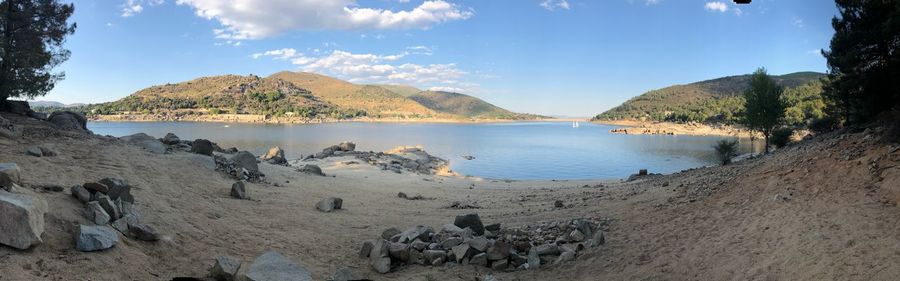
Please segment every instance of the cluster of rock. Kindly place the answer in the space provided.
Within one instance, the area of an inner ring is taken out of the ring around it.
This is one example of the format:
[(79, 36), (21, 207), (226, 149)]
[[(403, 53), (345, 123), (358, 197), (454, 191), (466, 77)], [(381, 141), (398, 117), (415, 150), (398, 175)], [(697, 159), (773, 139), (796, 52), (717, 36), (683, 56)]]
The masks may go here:
[(324, 159), (329, 157), (348, 156), (352, 156), (374, 166), (397, 173), (401, 173), (404, 171), (423, 174), (434, 174), (448, 170), (449, 164), (447, 160), (429, 154), (419, 146), (401, 146), (385, 152), (373, 152), (355, 151), (356, 144), (349, 142), (343, 142), (343, 143), (325, 148), (322, 152), (307, 156), (303, 160), (318, 159)]
[(373, 242), (364, 242), (359, 253), (360, 257), (369, 259), (373, 268), (380, 273), (386, 273), (408, 265), (474, 265), (492, 268), (497, 271), (536, 269), (544, 265), (555, 264), (575, 260), (580, 250), (605, 244), (605, 239), (600, 220), (590, 219), (578, 219), (549, 222), (517, 228), (501, 229), (500, 224), (484, 225), (477, 213), (458, 215), (452, 223), (446, 224), (437, 232), (429, 226), (420, 225), (401, 231), (395, 228), (389, 228), (382, 233), (381, 237)]
[(82, 185), (71, 186), (71, 195), (85, 204), (85, 216), (96, 225), (80, 225), (76, 238), (76, 249), (80, 251), (95, 251), (104, 250), (115, 246), (118, 242), (117, 231), (126, 236), (145, 241), (155, 241), (159, 239), (158, 234), (154, 228), (149, 225), (140, 223), (140, 215), (134, 205), (134, 198), (131, 193), (132, 186), (122, 179), (118, 178), (104, 178), (97, 182), (89, 182)]
[(239, 279), (238, 272), (242, 265), (239, 259), (229, 256), (219, 256), (215, 258), (215, 262), (210, 271), (210, 276), (215, 280), (226, 280), (230, 281), (235, 280), (262, 281), (311, 281), (312, 279), (309, 271), (304, 267), (275, 251), (268, 251), (257, 257), (243, 275), (243, 279)]
[(219, 155), (213, 155), (216, 166), (216, 170), (226, 174), (235, 179), (251, 182), (262, 182), (265, 176), (264, 174), (260, 172), (256, 156), (247, 151), (240, 151), (227, 158)]
[(56, 156), (58, 153), (54, 150), (47, 147), (41, 146), (33, 146), (26, 149), (26, 155), (38, 157), (49, 157)]

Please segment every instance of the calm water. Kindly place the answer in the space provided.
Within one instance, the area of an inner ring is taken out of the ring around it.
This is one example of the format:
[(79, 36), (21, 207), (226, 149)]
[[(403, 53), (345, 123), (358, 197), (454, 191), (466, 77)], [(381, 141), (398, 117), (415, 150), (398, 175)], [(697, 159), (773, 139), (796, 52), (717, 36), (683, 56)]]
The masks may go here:
[[(87, 125), (94, 133), (119, 137), (141, 132), (160, 138), (170, 131), (183, 139), (205, 138), (218, 143), (222, 148), (235, 147), (262, 155), (271, 146), (281, 146), (290, 159), (317, 152), (323, 148), (344, 141), (356, 142), (358, 150), (383, 151), (401, 145), (422, 145), (430, 153), (450, 160), (452, 169), (460, 174), (499, 179), (616, 179), (623, 178), (643, 168), (656, 173), (671, 173), (685, 169), (714, 164), (716, 160), (711, 147), (720, 137), (629, 135), (610, 134), (611, 126), (582, 123), (580, 128), (573, 128), (569, 122), (535, 122), (479, 124), (351, 123), (279, 125), (176, 122), (92, 122)], [(748, 152), (751, 148), (747, 141), (742, 141), (741, 152)], [(463, 160), (464, 155), (475, 156), (474, 160)]]

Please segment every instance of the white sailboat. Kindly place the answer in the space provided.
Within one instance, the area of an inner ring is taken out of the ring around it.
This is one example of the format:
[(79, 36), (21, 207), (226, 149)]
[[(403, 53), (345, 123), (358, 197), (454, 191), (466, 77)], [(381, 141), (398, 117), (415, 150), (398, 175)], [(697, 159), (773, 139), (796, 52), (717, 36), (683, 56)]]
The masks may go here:
[(573, 128), (579, 128), (580, 126), (578, 122), (576, 121), (574, 121), (572, 125)]

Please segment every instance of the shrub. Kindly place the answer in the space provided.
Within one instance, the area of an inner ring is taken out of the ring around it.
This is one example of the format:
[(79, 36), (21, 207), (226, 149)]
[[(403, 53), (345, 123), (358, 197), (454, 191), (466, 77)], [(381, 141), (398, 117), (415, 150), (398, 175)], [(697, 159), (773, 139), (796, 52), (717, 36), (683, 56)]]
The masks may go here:
[(737, 152), (738, 140), (726, 140), (724, 139), (717, 142), (713, 147), (722, 165), (726, 165), (731, 163), (731, 159), (737, 156)]
[(785, 127), (784, 128), (780, 128), (773, 131), (771, 138), (771, 143), (777, 147), (781, 148), (785, 146), (791, 142), (791, 137), (795, 131), (791, 128)]
[(839, 128), (840, 127), (840, 123), (839, 119), (831, 116), (825, 116), (825, 117), (814, 119), (809, 123), (808, 128), (816, 134), (820, 134), (830, 132)]

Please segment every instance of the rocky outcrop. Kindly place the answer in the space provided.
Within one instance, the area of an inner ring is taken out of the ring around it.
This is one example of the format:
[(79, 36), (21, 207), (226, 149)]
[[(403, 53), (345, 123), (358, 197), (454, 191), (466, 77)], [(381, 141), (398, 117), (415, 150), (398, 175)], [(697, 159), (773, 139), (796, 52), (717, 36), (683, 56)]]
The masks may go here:
[(161, 154), (165, 153), (167, 151), (167, 147), (161, 142), (157, 139), (144, 133), (139, 133), (119, 138), (126, 142), (140, 147), (152, 153)]
[(0, 244), (19, 249), (27, 249), (34, 245), (42, 243), (41, 236), (44, 230), (44, 216), (48, 209), (46, 202), (39, 198), (28, 194), (11, 193), (6, 191), (0, 190)]
[(429, 154), (420, 147), (401, 146), (385, 152), (369, 152), (355, 151), (355, 144), (349, 143), (344, 143), (325, 148), (322, 152), (312, 155), (307, 156), (304, 160), (323, 159), (330, 157), (345, 156), (353, 156), (365, 162), (378, 167), (383, 170), (401, 173), (404, 171), (428, 175), (445, 173), (449, 173), (449, 161)]
[(52, 113), (51, 113), (47, 119), (50, 123), (54, 124), (57, 128), (65, 130), (70, 130), (87, 131), (86, 124), (87, 120), (84, 116), (79, 113), (74, 112), (70, 111), (57, 111)]
[[(604, 240), (602, 228), (608, 223), (604, 220), (592, 219), (576, 219), (565, 221), (553, 221), (517, 228), (502, 229), (499, 223), (484, 226), (477, 214), (459, 215), (454, 223), (445, 225), (438, 233), (428, 226), (415, 226), (399, 233), (390, 229), (383, 232), (381, 237), (372, 242), (364, 243), (362, 251), (368, 250), (367, 256), (376, 272), (384, 273), (413, 264), (437, 266), (446, 264), (463, 265), (467, 264), (486, 267), (499, 271), (535, 269), (543, 265), (566, 262), (576, 259), (578, 252), (588, 248), (602, 245)], [(473, 228), (482, 228), (484, 235), (476, 234)], [(388, 235), (392, 236), (387, 239), (383, 238)]]
[(264, 175), (259, 171), (257, 159), (252, 153), (245, 151), (240, 151), (229, 158), (221, 157), (223, 156), (214, 155), (214, 159), (216, 164), (216, 170), (220, 171), (230, 176), (235, 179), (248, 181), (251, 182), (261, 182)]
[(212, 156), (214, 151), (213, 143), (208, 140), (204, 139), (195, 139), (191, 144), (191, 152), (193, 153), (205, 155)]
[(280, 165), (286, 165), (287, 163), (285, 156), (284, 150), (277, 146), (276, 146), (269, 149), (268, 151), (261, 159), (271, 164)]
[(76, 237), (76, 250), (84, 252), (99, 251), (108, 249), (114, 247), (119, 241), (117, 232), (111, 227), (100, 225), (96, 226), (80, 225)]
[(273, 251), (269, 251), (256, 258), (244, 276), (249, 281), (312, 281), (309, 271), (305, 268), (295, 263), (289, 259), (278, 253)]

